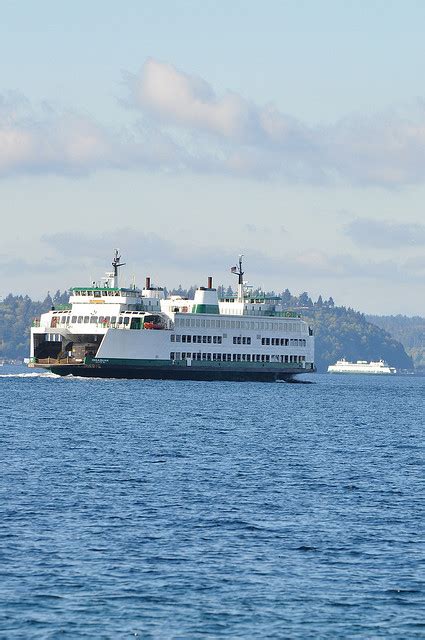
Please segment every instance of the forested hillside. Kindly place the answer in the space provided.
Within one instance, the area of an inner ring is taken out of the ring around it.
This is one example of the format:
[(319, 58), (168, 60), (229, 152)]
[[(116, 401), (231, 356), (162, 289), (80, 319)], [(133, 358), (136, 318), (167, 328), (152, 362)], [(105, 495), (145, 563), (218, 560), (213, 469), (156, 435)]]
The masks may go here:
[[(411, 357), (407, 354), (402, 344), (389, 334), (386, 329), (394, 335), (392, 324), (377, 326), (384, 318), (374, 317), (374, 323), (369, 322), (364, 315), (349, 308), (335, 306), (333, 299), (325, 300), (320, 296), (314, 303), (306, 292), (294, 297), (287, 289), (281, 293), (267, 292), (271, 295), (279, 295), (286, 308), (300, 311), (305, 318), (309, 320), (314, 327), (316, 338), (316, 364), (319, 371), (325, 371), (328, 365), (343, 357), (352, 360), (363, 359), (367, 360), (383, 358), (398, 369), (411, 369), (413, 365)], [(34, 302), (27, 296), (16, 296), (9, 294), (0, 304), (0, 358), (13, 359), (27, 357), (29, 349), (29, 333), (33, 318), (50, 309), (52, 305), (67, 302), (68, 294), (57, 291), (53, 298), (48, 294), (42, 302)], [(193, 297), (195, 286), (187, 290), (180, 287), (169, 292), (178, 295)], [(219, 293), (228, 295), (232, 292), (230, 287), (220, 287)], [(402, 330), (403, 322), (400, 321), (400, 339), (405, 335)], [(422, 329), (425, 333), (425, 319)], [(419, 348), (412, 344), (411, 349)]]
[(394, 338), (402, 343), (407, 353), (412, 357), (415, 367), (419, 369), (425, 369), (425, 318), (416, 316), (414, 317), (409, 317), (401, 315), (395, 316), (367, 316), (367, 320), (375, 324), (391, 334)]
[(316, 306), (311, 310), (303, 310), (303, 316), (310, 319), (315, 329), (316, 341), (316, 365), (319, 371), (325, 371), (328, 365), (343, 357), (349, 360), (377, 360), (382, 358), (392, 365), (399, 369), (413, 369), (412, 359), (406, 352), (402, 344), (383, 329), (367, 321), (363, 314), (344, 307), (324, 307), (320, 308)]
[(29, 356), (29, 340), (30, 330), (33, 319), (49, 309), (55, 304), (59, 304), (68, 301), (68, 293), (62, 293), (58, 290), (52, 299), (49, 293), (42, 302), (38, 301), (33, 301), (27, 296), (9, 294), (4, 300), (0, 302), (0, 358), (13, 359), (23, 358)]

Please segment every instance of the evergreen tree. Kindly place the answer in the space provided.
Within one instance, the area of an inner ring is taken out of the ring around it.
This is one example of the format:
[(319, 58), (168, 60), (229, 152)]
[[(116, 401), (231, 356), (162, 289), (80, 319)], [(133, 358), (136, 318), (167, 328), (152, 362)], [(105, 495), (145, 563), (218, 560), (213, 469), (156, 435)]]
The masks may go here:
[(299, 296), (298, 301), (299, 306), (304, 307), (309, 307), (313, 306), (313, 304), (311, 298), (309, 297), (307, 292), (304, 292)]
[(286, 288), (283, 292), (281, 298), (282, 296), (282, 303), (284, 306), (289, 307), (292, 303), (292, 296), (288, 288)]
[(53, 305), (53, 301), (51, 297), (50, 292), (47, 292), (47, 294), (42, 304), (43, 304), (44, 307), (48, 308), (52, 309), (51, 308)]

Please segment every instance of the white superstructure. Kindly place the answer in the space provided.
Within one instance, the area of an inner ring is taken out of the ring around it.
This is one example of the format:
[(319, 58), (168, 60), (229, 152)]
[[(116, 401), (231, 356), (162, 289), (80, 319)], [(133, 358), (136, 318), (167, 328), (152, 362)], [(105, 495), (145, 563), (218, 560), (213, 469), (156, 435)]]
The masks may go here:
[(144, 289), (119, 287), (118, 267), (122, 266), (117, 250), (113, 263), (114, 271), (107, 274), (101, 283), (73, 288), (66, 308), (53, 309), (40, 317), (31, 331), (31, 358), (33, 366), (45, 366), (58, 373), (76, 373), (78, 367), (78, 375), (120, 375), (124, 377), (164, 377), (208, 379), (285, 379), (295, 374), (314, 370), (314, 340), (312, 328), (297, 313), (284, 311), (278, 298), (250, 295), (244, 288), (242, 280), (242, 262), (231, 270), (239, 277), (238, 292), (235, 297), (220, 300), (210, 278), (207, 287), (199, 287), (192, 300), (175, 296), (165, 297), (163, 289), (152, 287), (148, 277)]
[(371, 362), (359, 360), (356, 362), (350, 362), (344, 359), (342, 359), (337, 361), (335, 365), (330, 365), (328, 368), (328, 373), (349, 373), (372, 374), (394, 374), (398, 372), (394, 367), (390, 367), (384, 360), (372, 361)]

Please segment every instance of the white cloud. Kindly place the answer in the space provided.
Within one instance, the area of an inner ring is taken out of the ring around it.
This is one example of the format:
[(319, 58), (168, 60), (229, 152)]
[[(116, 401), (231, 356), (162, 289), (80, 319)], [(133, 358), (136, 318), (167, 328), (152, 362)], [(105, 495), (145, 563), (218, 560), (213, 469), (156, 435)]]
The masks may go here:
[(149, 58), (143, 66), (139, 78), (135, 79), (134, 88), (134, 93), (137, 104), (152, 114), (169, 122), (180, 125), (202, 129), (229, 138), (245, 137), (255, 124), (257, 114), (255, 108), (237, 94), (233, 92), (227, 92), (221, 99), (217, 98), (211, 86), (201, 78), (188, 75), (179, 71), (174, 66)]
[(110, 155), (108, 136), (90, 119), (72, 114), (59, 114), (48, 108), (42, 108), (37, 114), (26, 101), (17, 100), (14, 104), (10, 99), (1, 101), (0, 120), (0, 174), (8, 174), (16, 172), (81, 171), (94, 163), (98, 163)]
[(207, 155), (212, 144), (201, 135), (207, 133), (221, 140), (216, 169), (231, 174), (282, 179), (293, 182), (346, 182), (362, 186), (373, 185), (394, 187), (425, 181), (425, 110), (420, 103), (402, 112), (394, 110), (369, 116), (347, 117), (328, 127), (309, 127), (281, 111), (274, 104), (258, 105), (229, 90), (220, 98), (205, 80), (185, 73), (168, 64), (148, 58), (137, 77), (132, 76), (131, 85), (135, 104), (147, 115), (163, 125), (183, 128), (191, 133), (197, 145), (198, 156)]
[(267, 180), (272, 179), (291, 183), (334, 184), (348, 183), (363, 187), (372, 185), (390, 188), (425, 182), (425, 109), (421, 103), (403, 111), (394, 110), (369, 116), (348, 117), (328, 126), (309, 126), (286, 114), (271, 103), (262, 105), (256, 104), (233, 91), (226, 91), (220, 97), (204, 79), (187, 74), (166, 63), (150, 58), (143, 65), (139, 75), (128, 77), (132, 106), (137, 108), (138, 119), (126, 129), (116, 130), (101, 125), (94, 117), (45, 105), (34, 108), (25, 97), (15, 94), (0, 95), (0, 176), (27, 173), (57, 173), (74, 176), (104, 169), (125, 170), (135, 168), (159, 171), (190, 171)]
[(76, 175), (83, 175), (96, 170), (109, 168), (121, 170), (139, 166), (149, 169), (160, 169), (180, 164), (185, 154), (166, 134), (156, 130), (138, 130), (114, 131), (102, 126), (92, 117), (74, 112), (60, 110), (45, 104), (34, 108), (24, 97), (13, 96), (0, 96), (0, 176), (27, 173), (50, 173)]

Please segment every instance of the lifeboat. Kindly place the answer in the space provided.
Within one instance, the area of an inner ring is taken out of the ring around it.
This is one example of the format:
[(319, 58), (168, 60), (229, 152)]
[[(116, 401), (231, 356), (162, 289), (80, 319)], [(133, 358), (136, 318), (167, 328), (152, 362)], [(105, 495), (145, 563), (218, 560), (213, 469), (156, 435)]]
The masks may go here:
[(143, 326), (144, 326), (144, 329), (154, 330), (158, 330), (162, 329), (162, 326), (159, 324), (152, 322), (145, 322)]

